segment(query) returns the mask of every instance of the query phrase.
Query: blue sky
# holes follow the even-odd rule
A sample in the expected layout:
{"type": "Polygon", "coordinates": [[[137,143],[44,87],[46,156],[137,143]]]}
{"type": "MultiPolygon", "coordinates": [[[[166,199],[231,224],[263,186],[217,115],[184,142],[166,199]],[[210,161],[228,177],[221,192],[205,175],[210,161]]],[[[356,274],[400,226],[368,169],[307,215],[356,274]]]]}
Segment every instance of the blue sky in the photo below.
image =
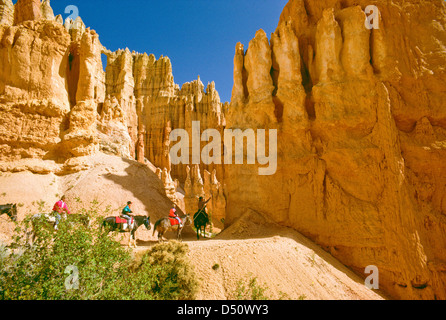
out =
{"type": "Polygon", "coordinates": [[[258,29],[263,29],[269,37],[276,29],[280,15],[288,0],[166,0],[162,1],[146,0],[94,0],[52,0],[51,5],[55,14],[62,14],[64,19],[71,14],[63,12],[68,5],[74,5],[78,7],[80,15],[86,25],[97,31],[102,44],[112,51],[127,47],[132,51],[152,53],[158,58],[162,55],[167,56],[172,60],[175,81],[178,85],[197,79],[198,74],[205,85],[214,80],[222,101],[230,101],[233,82],[233,61],[236,43],[240,41],[246,48],[258,29]]]}

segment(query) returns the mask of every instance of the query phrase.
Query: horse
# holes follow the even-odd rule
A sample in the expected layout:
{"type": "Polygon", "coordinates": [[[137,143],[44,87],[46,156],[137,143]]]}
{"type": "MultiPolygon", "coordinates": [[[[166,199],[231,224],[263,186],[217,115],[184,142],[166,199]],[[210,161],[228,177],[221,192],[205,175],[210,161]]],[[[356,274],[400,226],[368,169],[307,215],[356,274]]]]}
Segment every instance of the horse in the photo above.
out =
{"type": "Polygon", "coordinates": [[[169,218],[165,217],[160,219],[155,223],[152,237],[153,236],[155,235],[155,231],[158,231],[158,240],[160,243],[165,232],[170,231],[176,231],[177,233],[177,240],[182,241],[181,234],[181,233],[185,226],[189,226],[192,224],[192,220],[190,216],[191,215],[186,214],[186,215],[180,217],[180,218],[184,224],[181,228],[180,225],[172,225],[169,218]]]}
{"type": "Polygon", "coordinates": [[[53,215],[46,213],[39,213],[32,216],[30,221],[31,223],[31,230],[29,233],[27,230],[27,243],[30,235],[31,237],[31,243],[32,245],[35,241],[37,235],[36,230],[38,230],[37,226],[38,222],[42,227],[49,229],[49,231],[55,231],[56,219],[53,215]]]}
{"type": "Polygon", "coordinates": [[[208,214],[204,211],[206,210],[199,210],[194,216],[194,225],[196,229],[197,235],[197,240],[199,240],[199,232],[201,231],[204,238],[206,237],[206,233],[205,232],[207,225],[208,224],[210,223],[208,214]]]}
{"type": "Polygon", "coordinates": [[[133,239],[134,248],[137,248],[135,234],[138,228],[143,225],[145,226],[147,230],[151,230],[150,220],[150,216],[133,216],[134,220],[133,224],[129,226],[125,229],[122,229],[122,223],[116,223],[116,218],[118,217],[112,216],[104,219],[101,224],[101,228],[107,228],[107,233],[113,231],[117,231],[121,233],[125,233],[130,232],[129,242],[128,246],[130,247],[133,239]]]}
{"type": "MultiPolygon", "coordinates": [[[[82,223],[85,227],[89,227],[90,223],[90,219],[88,216],[80,214],[62,214],[61,216],[61,220],[63,219],[67,219],[67,221],[72,222],[78,222],[82,223]]],[[[46,222],[52,226],[54,228],[56,223],[56,219],[54,215],[46,213],[38,213],[40,214],[36,214],[30,219],[33,224],[37,221],[42,218],[42,217],[46,219],[45,223],[46,222]]]]}
{"type": "Polygon", "coordinates": [[[67,216],[66,214],[66,219],[70,222],[78,222],[82,224],[86,227],[89,228],[90,226],[90,217],[86,215],[80,214],[68,214],[67,216]]]}
{"type": "Polygon", "coordinates": [[[4,214],[7,214],[11,219],[11,220],[15,222],[17,219],[17,204],[8,204],[4,205],[0,205],[0,216],[4,214]]]}
{"type": "MultiPolygon", "coordinates": [[[[36,231],[36,223],[43,223],[43,226],[48,228],[52,231],[56,231],[56,219],[53,214],[45,213],[34,214],[31,218],[32,232],[32,237],[31,242],[34,243],[36,235],[35,229],[36,231]]],[[[69,214],[63,213],[65,214],[61,214],[61,221],[64,219],[71,223],[79,222],[83,224],[85,227],[90,228],[90,219],[88,216],[80,214],[69,214]]]]}

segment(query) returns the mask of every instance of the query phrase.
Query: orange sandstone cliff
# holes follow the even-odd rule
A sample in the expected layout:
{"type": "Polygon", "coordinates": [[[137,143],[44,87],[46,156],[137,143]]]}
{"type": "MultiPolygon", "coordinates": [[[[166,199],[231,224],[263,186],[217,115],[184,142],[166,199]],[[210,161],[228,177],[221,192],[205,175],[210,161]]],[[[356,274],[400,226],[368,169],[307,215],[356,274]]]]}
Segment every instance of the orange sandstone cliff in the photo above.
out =
{"type": "MultiPolygon", "coordinates": [[[[186,165],[171,167],[169,157],[169,133],[176,128],[183,128],[190,131],[194,120],[201,121],[202,131],[208,128],[223,128],[225,123],[224,110],[228,106],[221,102],[213,82],[205,87],[199,78],[180,87],[174,81],[171,62],[169,58],[132,52],[128,49],[111,52],[102,45],[96,32],[86,27],[81,18],[63,21],[60,15],[55,17],[49,0],[19,0],[14,6],[11,0],[0,0],[0,7],[0,152],[0,168],[4,171],[20,171],[27,170],[37,173],[53,172],[60,175],[85,169],[88,165],[87,157],[99,151],[134,159],[142,163],[149,161],[162,170],[166,169],[184,182],[186,178],[186,165]],[[101,55],[107,55],[107,65],[104,72],[101,55]]],[[[223,176],[223,168],[210,165],[200,169],[217,170],[219,177],[223,176]]]]}
{"type": "Polygon", "coordinates": [[[132,52],[128,49],[111,52],[100,43],[98,34],[85,26],[81,19],[63,21],[61,16],[55,16],[48,0],[18,0],[14,6],[11,0],[0,0],[0,171],[66,174],[88,169],[88,157],[100,151],[154,165],[168,197],[175,203],[179,185],[184,185],[184,204],[188,212],[193,210],[198,196],[214,197],[209,205],[217,219],[229,226],[247,212],[261,212],[282,225],[294,228],[317,243],[361,276],[368,265],[378,266],[380,288],[396,299],[446,299],[446,160],[446,31],[446,6],[443,0],[386,1],[382,0],[290,0],[282,12],[277,29],[270,37],[260,29],[248,45],[237,44],[234,59],[234,84],[230,106],[221,102],[214,83],[204,86],[199,78],[181,87],[174,82],[171,62],[168,58],[132,52]],[[191,137],[193,120],[200,121],[201,129],[276,129],[278,145],[277,172],[272,175],[259,175],[259,165],[172,165],[169,158],[171,130],[185,128],[191,137]],[[366,8],[374,4],[379,10],[378,29],[366,28],[366,8]],[[105,72],[101,59],[102,54],[108,55],[105,72]]]}
{"type": "Polygon", "coordinates": [[[362,276],[367,266],[374,265],[379,268],[379,286],[394,298],[413,299],[446,299],[446,64],[446,3],[441,0],[384,1],[290,0],[284,9],[277,28],[270,38],[260,29],[246,48],[237,43],[234,61],[234,84],[231,103],[226,119],[227,127],[278,129],[278,169],[274,176],[258,176],[257,165],[246,166],[226,165],[224,178],[227,197],[226,221],[229,225],[248,210],[266,213],[277,222],[296,229],[313,240],[362,276]],[[379,10],[379,29],[367,29],[365,8],[375,4],[379,10]]]}

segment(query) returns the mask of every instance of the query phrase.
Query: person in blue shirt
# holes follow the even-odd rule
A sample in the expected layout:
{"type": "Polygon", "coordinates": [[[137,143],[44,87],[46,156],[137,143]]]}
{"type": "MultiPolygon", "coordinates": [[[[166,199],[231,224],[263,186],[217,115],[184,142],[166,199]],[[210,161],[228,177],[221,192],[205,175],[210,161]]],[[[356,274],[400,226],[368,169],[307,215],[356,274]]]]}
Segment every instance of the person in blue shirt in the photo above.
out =
{"type": "Polygon", "coordinates": [[[133,202],[129,201],[128,200],[127,205],[122,211],[121,216],[126,219],[127,219],[128,223],[128,226],[132,225],[131,224],[132,215],[131,214],[133,213],[131,209],[132,203],[133,202]]]}

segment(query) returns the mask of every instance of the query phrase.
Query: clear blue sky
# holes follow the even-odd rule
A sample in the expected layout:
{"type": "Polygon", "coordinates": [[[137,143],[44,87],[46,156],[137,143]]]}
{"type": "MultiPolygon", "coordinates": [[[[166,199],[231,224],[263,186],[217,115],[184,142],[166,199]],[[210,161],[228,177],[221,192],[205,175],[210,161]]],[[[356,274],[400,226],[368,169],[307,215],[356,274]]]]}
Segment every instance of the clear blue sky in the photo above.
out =
{"type": "Polygon", "coordinates": [[[52,0],[51,5],[55,14],[62,14],[64,19],[70,15],[64,12],[67,5],[76,5],[86,26],[96,30],[102,44],[112,51],[127,47],[132,51],[152,53],[158,58],[162,55],[167,56],[172,60],[174,80],[178,85],[197,79],[198,74],[205,85],[214,80],[222,101],[230,101],[233,82],[233,61],[236,43],[240,41],[246,48],[258,29],[264,29],[268,36],[276,30],[281,12],[288,0],[165,0],[161,1],[145,0],[52,0]]]}

